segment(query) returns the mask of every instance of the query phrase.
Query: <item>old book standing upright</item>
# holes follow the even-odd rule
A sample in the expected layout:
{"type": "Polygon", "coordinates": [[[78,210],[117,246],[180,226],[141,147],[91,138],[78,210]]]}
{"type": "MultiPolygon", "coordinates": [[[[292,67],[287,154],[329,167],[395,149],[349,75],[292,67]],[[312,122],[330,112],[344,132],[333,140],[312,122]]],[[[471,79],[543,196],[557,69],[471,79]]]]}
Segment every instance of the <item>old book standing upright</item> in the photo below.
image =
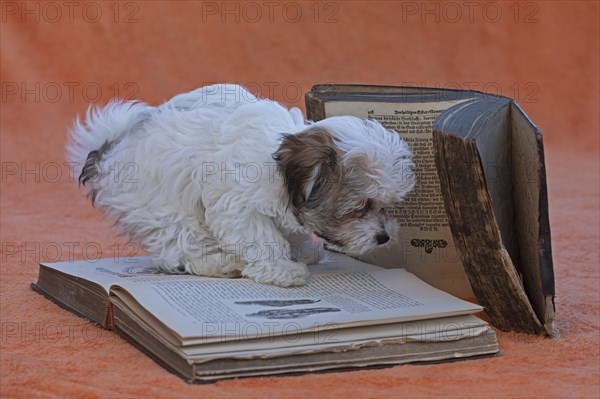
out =
{"type": "Polygon", "coordinates": [[[404,87],[349,85],[315,85],[306,97],[308,119],[317,120],[337,115],[351,115],[378,120],[385,126],[398,132],[410,145],[414,154],[417,185],[402,205],[392,210],[400,220],[401,236],[396,245],[384,250],[377,250],[361,259],[368,262],[390,267],[404,267],[432,285],[463,298],[475,297],[485,308],[493,324],[502,330],[558,336],[554,321],[554,281],[551,250],[545,167],[541,132],[512,99],[473,91],[404,87]]]}

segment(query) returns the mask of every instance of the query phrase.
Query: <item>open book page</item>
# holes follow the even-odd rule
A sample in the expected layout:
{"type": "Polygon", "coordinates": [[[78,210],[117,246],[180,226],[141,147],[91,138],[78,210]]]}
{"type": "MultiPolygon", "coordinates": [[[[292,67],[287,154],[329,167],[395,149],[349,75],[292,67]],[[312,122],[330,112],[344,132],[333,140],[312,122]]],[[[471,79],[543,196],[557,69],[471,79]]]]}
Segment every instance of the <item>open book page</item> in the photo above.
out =
{"type": "Polygon", "coordinates": [[[148,312],[180,341],[192,339],[210,342],[256,338],[322,330],[334,324],[339,327],[389,323],[473,313],[482,310],[480,306],[461,300],[434,288],[402,269],[382,269],[341,255],[326,256],[322,263],[313,267],[314,271],[308,283],[302,287],[284,288],[262,285],[246,279],[223,279],[186,275],[173,275],[159,274],[149,258],[103,259],[91,262],[65,262],[45,265],[69,274],[100,284],[133,308],[137,304],[148,312]]]}
{"type": "MultiPolygon", "coordinates": [[[[209,345],[199,345],[181,348],[182,355],[189,359],[193,359],[196,363],[226,357],[242,359],[246,358],[286,356],[296,354],[302,354],[326,351],[345,351],[354,350],[368,346],[376,346],[392,344],[400,344],[410,342],[444,342],[476,337],[490,330],[490,326],[474,325],[468,328],[446,332],[445,339],[441,339],[440,333],[434,332],[412,336],[397,336],[391,335],[380,338],[376,336],[370,337],[386,326],[372,326],[355,328],[357,337],[353,340],[345,336],[346,329],[335,330],[340,333],[340,337],[333,338],[328,342],[319,342],[312,338],[310,334],[304,334],[300,340],[295,336],[291,339],[285,339],[291,336],[283,336],[256,344],[252,340],[217,344],[213,348],[209,345]],[[367,337],[360,337],[362,332],[366,333],[367,337]]],[[[394,328],[388,328],[390,334],[394,328]]]]}
{"type": "Polygon", "coordinates": [[[222,279],[200,278],[193,280],[164,280],[159,283],[147,284],[125,281],[111,288],[111,294],[134,307],[135,303],[144,308],[183,342],[190,339],[204,343],[257,338],[322,330],[331,326],[342,327],[390,323],[473,313],[482,310],[480,306],[461,300],[434,288],[402,269],[385,269],[373,271],[338,272],[313,274],[306,285],[299,287],[285,288],[263,285],[244,279],[222,279]]]}
{"type": "MultiPolygon", "coordinates": [[[[285,339],[287,336],[278,337],[269,344],[265,343],[260,347],[250,341],[241,341],[237,343],[215,344],[219,347],[207,348],[216,352],[206,353],[204,346],[183,347],[181,351],[186,358],[193,359],[195,363],[204,362],[225,357],[244,359],[256,358],[258,356],[264,358],[321,352],[325,351],[344,352],[370,346],[379,346],[393,344],[401,344],[409,342],[429,342],[454,341],[473,338],[481,335],[489,331],[491,327],[480,325],[465,329],[448,332],[448,339],[444,340],[439,339],[440,334],[435,332],[414,336],[392,336],[381,338],[358,338],[354,340],[342,340],[322,343],[312,342],[310,336],[305,336],[299,343],[285,339]],[[231,344],[235,344],[233,348],[228,348],[231,344]]],[[[369,335],[368,329],[382,326],[359,327],[359,331],[366,329],[369,335]]],[[[343,334],[346,329],[336,330],[343,334]]]]}
{"type": "Polygon", "coordinates": [[[449,227],[436,169],[433,147],[433,123],[442,112],[449,108],[470,100],[468,97],[457,100],[413,103],[401,102],[387,102],[331,101],[325,103],[325,113],[327,117],[338,115],[349,115],[377,120],[387,128],[395,130],[409,145],[414,155],[416,182],[415,188],[405,199],[401,205],[391,210],[399,220],[401,226],[399,239],[395,245],[385,248],[376,249],[360,258],[366,262],[384,266],[404,268],[436,287],[462,298],[470,299],[474,296],[467,279],[449,227]]]}
{"type": "MultiPolygon", "coordinates": [[[[108,295],[111,286],[120,284],[124,282],[128,283],[151,284],[164,281],[194,281],[201,277],[184,274],[168,274],[160,272],[158,268],[152,261],[150,257],[128,257],[126,258],[112,258],[92,259],[81,261],[73,261],[46,263],[41,263],[46,267],[95,283],[103,287],[108,295]]],[[[328,272],[341,272],[377,270],[382,268],[362,262],[342,254],[325,251],[324,257],[318,264],[309,266],[311,273],[328,272]]]]}
{"type": "Polygon", "coordinates": [[[484,322],[470,315],[401,323],[319,331],[258,339],[180,346],[165,340],[161,334],[147,327],[145,317],[125,311],[115,296],[115,326],[125,336],[162,360],[162,364],[190,379],[198,378],[203,380],[306,371],[331,368],[404,363],[418,361],[436,361],[481,355],[493,355],[498,352],[497,341],[493,330],[484,322]]]}
{"type": "MultiPolygon", "coordinates": [[[[209,360],[213,358],[226,356],[235,357],[249,357],[294,353],[337,348],[355,348],[366,345],[379,345],[391,342],[399,343],[412,341],[427,342],[451,341],[477,336],[489,330],[488,323],[471,315],[457,316],[389,324],[354,327],[338,329],[335,324],[331,324],[320,330],[279,336],[268,336],[256,339],[206,343],[202,338],[186,340],[181,344],[172,340],[162,324],[153,322],[154,317],[142,307],[128,314],[128,318],[132,319],[135,323],[127,323],[121,328],[128,330],[127,324],[137,325],[144,324],[151,327],[145,331],[186,358],[209,360]]],[[[127,332],[136,335],[135,329],[127,332]]]]}
{"type": "Polygon", "coordinates": [[[161,273],[149,257],[129,257],[127,258],[106,258],[81,261],[49,263],[41,263],[46,267],[57,270],[66,274],[90,281],[103,287],[108,295],[111,286],[127,281],[131,283],[152,283],[171,280],[185,280],[198,278],[197,276],[183,275],[176,275],[161,273]]]}

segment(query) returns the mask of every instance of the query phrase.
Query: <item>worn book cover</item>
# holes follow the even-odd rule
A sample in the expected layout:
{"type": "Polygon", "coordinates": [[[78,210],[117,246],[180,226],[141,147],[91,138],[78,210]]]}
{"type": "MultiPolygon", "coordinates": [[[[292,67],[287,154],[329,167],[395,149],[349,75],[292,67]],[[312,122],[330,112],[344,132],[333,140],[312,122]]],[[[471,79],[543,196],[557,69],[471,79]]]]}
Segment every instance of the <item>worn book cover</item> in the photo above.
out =
{"type": "Polygon", "coordinates": [[[501,329],[554,336],[558,335],[554,320],[554,286],[543,143],[540,131],[512,99],[473,91],[410,87],[351,85],[315,85],[306,96],[307,116],[314,121],[336,115],[351,115],[378,120],[386,127],[399,133],[409,144],[414,154],[416,181],[415,189],[394,211],[400,222],[402,235],[398,244],[390,248],[378,250],[361,258],[368,262],[389,267],[404,267],[432,285],[463,298],[476,298],[485,308],[494,325],[501,329]]]}

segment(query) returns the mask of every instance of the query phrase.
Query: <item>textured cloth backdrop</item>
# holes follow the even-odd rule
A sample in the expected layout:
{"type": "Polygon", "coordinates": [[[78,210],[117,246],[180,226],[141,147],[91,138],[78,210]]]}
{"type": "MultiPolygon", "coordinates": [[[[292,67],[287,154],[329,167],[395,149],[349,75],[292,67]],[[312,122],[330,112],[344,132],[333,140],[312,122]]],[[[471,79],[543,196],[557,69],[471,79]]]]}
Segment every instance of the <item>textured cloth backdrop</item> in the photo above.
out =
{"type": "Polygon", "coordinates": [[[366,2],[308,2],[217,2],[183,1],[81,2],[1,1],[1,132],[2,180],[1,207],[1,396],[6,397],[175,397],[440,397],[599,397],[599,280],[598,271],[599,11],[598,2],[366,2]],[[545,135],[557,294],[557,322],[563,338],[556,340],[499,332],[502,357],[437,365],[413,365],[381,369],[280,378],[261,378],[222,382],[204,386],[187,385],[115,335],[92,326],[34,293],[28,285],[37,278],[38,261],[131,254],[124,242],[70,180],[63,156],[66,133],[77,113],[84,113],[89,103],[103,104],[113,96],[142,99],[154,105],[178,93],[212,82],[240,82],[259,94],[275,98],[290,106],[303,106],[303,93],[315,83],[354,83],[472,88],[515,97],[545,135]]]}

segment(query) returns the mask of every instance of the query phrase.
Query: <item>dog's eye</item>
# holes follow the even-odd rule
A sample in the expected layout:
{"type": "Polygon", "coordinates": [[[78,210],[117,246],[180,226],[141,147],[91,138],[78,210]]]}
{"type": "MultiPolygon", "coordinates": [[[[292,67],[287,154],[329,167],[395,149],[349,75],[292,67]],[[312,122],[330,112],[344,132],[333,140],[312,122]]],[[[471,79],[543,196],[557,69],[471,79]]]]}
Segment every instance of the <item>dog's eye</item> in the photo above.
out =
{"type": "Polygon", "coordinates": [[[372,208],[372,202],[369,198],[361,208],[355,210],[353,215],[357,218],[361,218],[365,216],[372,208]]]}

